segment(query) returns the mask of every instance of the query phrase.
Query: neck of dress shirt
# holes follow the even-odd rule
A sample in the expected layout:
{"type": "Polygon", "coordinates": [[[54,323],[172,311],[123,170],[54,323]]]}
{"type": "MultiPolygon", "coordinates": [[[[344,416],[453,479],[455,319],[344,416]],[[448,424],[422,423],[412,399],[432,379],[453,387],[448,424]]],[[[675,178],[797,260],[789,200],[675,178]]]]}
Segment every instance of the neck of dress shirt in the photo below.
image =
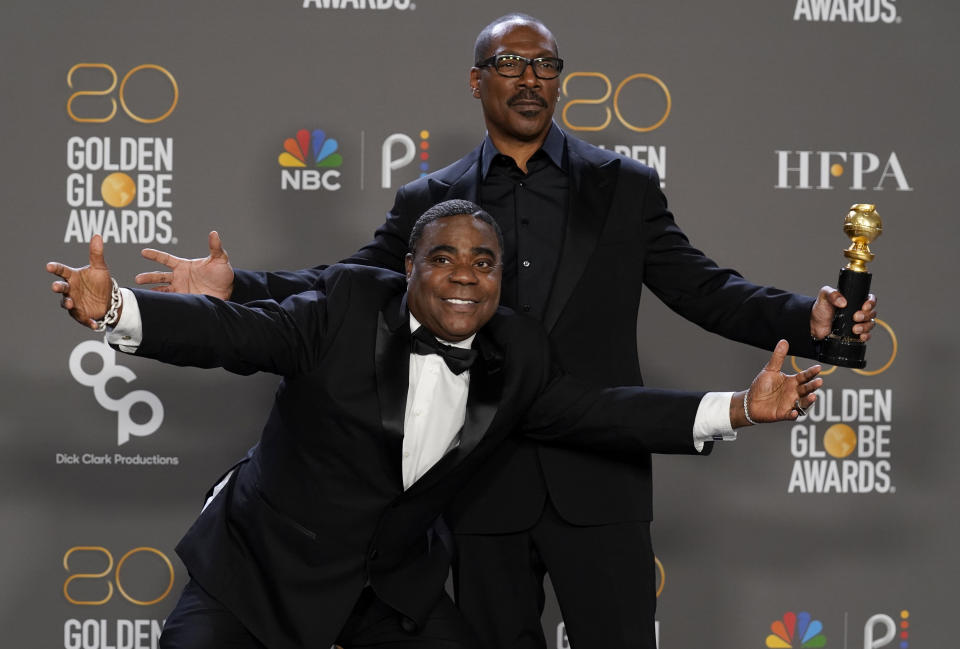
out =
{"type": "MultiPolygon", "coordinates": [[[[422,355],[410,353],[409,380],[405,412],[401,462],[403,485],[405,490],[409,488],[446,454],[459,444],[459,434],[465,420],[467,397],[469,389],[470,370],[458,375],[451,372],[441,357],[436,354],[422,355]]],[[[445,344],[470,349],[476,334],[462,341],[454,343],[439,340],[445,344]]],[[[411,313],[409,317],[411,332],[416,331],[421,325],[411,313]]]]}
{"type": "Polygon", "coordinates": [[[515,161],[497,150],[489,136],[485,138],[481,151],[481,180],[478,195],[480,205],[493,216],[500,226],[504,236],[502,304],[542,320],[560,257],[570,197],[566,155],[566,137],[556,124],[552,124],[543,145],[527,162],[527,172],[520,170],[515,161]]]}

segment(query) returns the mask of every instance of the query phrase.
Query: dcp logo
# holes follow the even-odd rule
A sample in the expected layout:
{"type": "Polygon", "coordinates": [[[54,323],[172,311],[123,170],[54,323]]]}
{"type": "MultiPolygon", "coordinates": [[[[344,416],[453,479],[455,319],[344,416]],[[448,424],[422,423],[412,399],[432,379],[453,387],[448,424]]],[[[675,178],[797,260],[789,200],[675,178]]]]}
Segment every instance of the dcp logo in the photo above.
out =
{"type": "Polygon", "coordinates": [[[106,385],[110,379],[119,378],[128,383],[132,382],[136,377],[133,371],[116,363],[116,352],[108,345],[101,341],[92,340],[82,342],[74,348],[69,359],[69,368],[74,379],[81,384],[93,388],[96,400],[105,409],[116,412],[118,417],[118,445],[124,445],[132,435],[142,437],[154,433],[162,424],[164,412],[162,403],[157,396],[147,390],[135,390],[119,399],[111,398],[106,391],[106,385]],[[149,420],[142,424],[136,423],[131,416],[131,411],[135,403],[144,403],[150,407],[151,413],[149,420]],[[101,359],[102,366],[99,372],[92,374],[87,372],[82,365],[84,357],[91,353],[101,359]]]}

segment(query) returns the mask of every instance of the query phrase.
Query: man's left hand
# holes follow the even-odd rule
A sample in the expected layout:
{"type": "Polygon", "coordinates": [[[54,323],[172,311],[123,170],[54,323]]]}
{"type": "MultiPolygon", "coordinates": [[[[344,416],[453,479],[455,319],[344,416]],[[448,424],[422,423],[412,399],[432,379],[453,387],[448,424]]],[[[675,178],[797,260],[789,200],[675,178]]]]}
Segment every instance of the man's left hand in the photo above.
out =
{"type": "MultiPolygon", "coordinates": [[[[828,286],[822,286],[811,311],[810,324],[810,331],[814,339],[821,340],[830,334],[835,313],[837,309],[845,308],[847,304],[846,298],[835,288],[828,286]]],[[[865,342],[871,338],[871,332],[875,325],[877,298],[871,293],[867,300],[853,316],[854,323],[853,333],[859,334],[860,340],[865,342]]]]}

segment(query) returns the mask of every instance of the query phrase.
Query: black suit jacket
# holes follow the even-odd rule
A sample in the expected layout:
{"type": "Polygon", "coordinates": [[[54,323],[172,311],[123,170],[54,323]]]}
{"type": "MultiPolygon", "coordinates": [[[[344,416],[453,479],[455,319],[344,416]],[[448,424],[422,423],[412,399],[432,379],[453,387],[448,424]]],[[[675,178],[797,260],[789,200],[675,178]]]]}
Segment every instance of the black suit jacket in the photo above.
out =
{"type": "Polygon", "coordinates": [[[252,633],[273,649],[331,646],[366,582],[383,601],[419,623],[443,592],[450,556],[439,536],[427,532],[454,496],[516,428],[548,444],[558,443],[642,460],[652,452],[694,452],[691,431],[701,393],[671,393],[643,388],[592,390],[550,369],[549,344],[538,322],[501,309],[474,340],[482,358],[471,371],[466,418],[458,446],[404,492],[400,466],[409,361],[410,337],[403,275],[370,267],[334,266],[320,274],[314,289],[278,303],[266,301],[243,306],[210,298],[135,291],[143,320],[143,341],[136,354],[180,365],[223,368],[240,373],[267,371],[284,375],[259,445],[185,535],[177,549],[192,577],[242,621],[252,633]]]}
{"type": "MultiPolygon", "coordinates": [[[[543,320],[558,361],[566,372],[599,385],[641,385],[643,381],[637,358],[636,316],[644,284],[679,315],[729,339],[772,350],[779,338],[787,338],[795,355],[816,356],[808,328],[813,298],[750,283],[732,269],[722,268],[691,245],[670,214],[655,171],[646,166],[566,136],[571,192],[563,248],[543,320]]],[[[533,525],[541,513],[547,492],[564,519],[580,525],[652,519],[651,458],[629,463],[614,457],[588,456],[566,448],[540,446],[529,440],[516,440],[512,451],[505,449],[495,471],[484,472],[470,488],[479,497],[462,499],[450,517],[456,531],[482,533],[519,531],[533,525]]],[[[374,240],[348,260],[399,270],[413,223],[429,206],[454,197],[476,201],[480,180],[480,147],[450,166],[402,187],[384,225],[377,230],[374,240]]],[[[265,273],[237,271],[232,299],[242,301],[267,296],[280,297],[302,289],[320,272],[318,268],[293,272],[265,273]]]]}

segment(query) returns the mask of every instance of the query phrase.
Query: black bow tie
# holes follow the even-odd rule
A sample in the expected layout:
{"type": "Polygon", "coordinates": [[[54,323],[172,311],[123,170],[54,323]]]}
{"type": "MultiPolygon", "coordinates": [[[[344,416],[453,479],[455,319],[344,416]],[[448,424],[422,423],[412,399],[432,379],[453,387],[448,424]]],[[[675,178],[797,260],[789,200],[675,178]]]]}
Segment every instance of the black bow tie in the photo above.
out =
{"type": "Polygon", "coordinates": [[[416,354],[423,355],[438,354],[453,373],[458,375],[470,368],[477,358],[479,353],[475,350],[457,347],[441,343],[428,330],[421,326],[413,333],[411,351],[416,354]]]}

